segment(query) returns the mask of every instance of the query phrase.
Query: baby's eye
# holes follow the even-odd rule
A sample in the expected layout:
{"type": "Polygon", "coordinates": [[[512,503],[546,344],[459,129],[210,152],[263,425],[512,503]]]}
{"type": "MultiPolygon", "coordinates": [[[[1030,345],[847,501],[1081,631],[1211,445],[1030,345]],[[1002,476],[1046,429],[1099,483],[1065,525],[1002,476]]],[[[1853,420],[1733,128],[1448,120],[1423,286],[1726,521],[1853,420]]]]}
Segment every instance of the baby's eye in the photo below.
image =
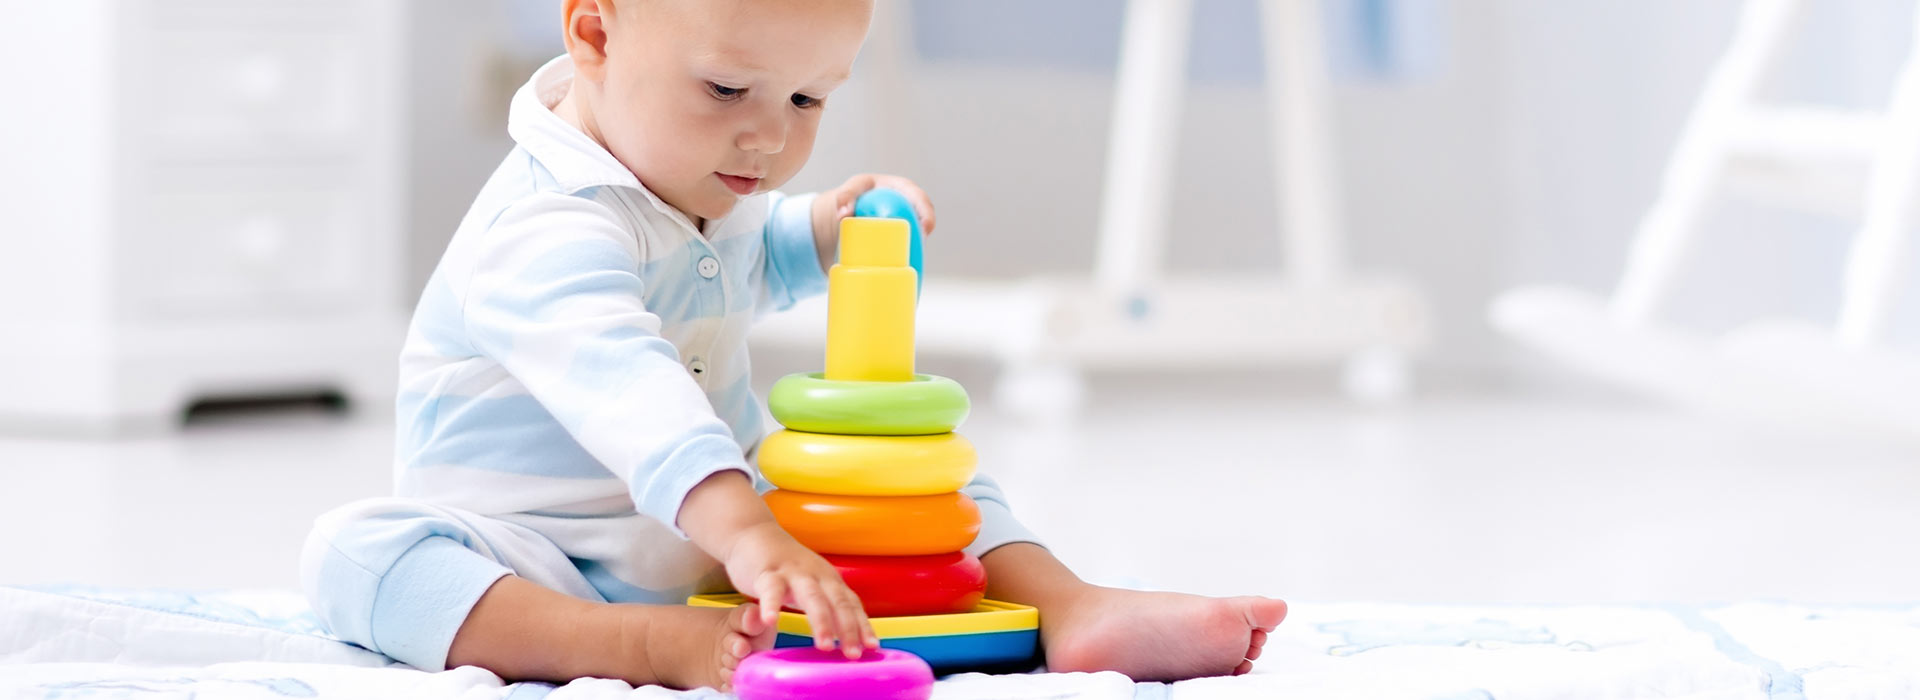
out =
{"type": "Polygon", "coordinates": [[[716,97],[723,100],[730,100],[738,97],[744,93],[746,89],[729,87],[708,81],[707,85],[711,93],[716,97]]]}
{"type": "Polygon", "coordinates": [[[791,97],[791,101],[794,106],[805,109],[815,107],[823,103],[820,99],[797,93],[791,97]]]}

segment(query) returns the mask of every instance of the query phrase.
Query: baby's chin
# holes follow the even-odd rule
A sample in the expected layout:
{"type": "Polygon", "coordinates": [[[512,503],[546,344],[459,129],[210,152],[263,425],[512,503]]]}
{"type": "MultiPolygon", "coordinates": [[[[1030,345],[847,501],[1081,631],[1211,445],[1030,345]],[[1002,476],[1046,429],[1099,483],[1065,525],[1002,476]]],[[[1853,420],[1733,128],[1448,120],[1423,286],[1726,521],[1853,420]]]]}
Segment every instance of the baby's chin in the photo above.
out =
{"type": "Polygon", "coordinates": [[[695,198],[673,198],[662,195],[662,200],[682,213],[692,218],[704,221],[720,219],[731,213],[745,197],[728,192],[725,196],[719,197],[710,196],[695,198]]]}

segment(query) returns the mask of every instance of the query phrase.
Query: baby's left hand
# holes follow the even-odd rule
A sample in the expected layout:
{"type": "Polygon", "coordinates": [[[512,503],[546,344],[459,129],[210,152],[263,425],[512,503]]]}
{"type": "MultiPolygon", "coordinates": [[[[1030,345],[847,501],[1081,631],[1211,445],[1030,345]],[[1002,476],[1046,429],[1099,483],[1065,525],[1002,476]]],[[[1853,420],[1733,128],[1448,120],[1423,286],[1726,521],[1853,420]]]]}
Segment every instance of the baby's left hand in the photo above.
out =
{"type": "Polygon", "coordinates": [[[900,176],[881,174],[860,174],[849,179],[839,187],[820,193],[813,204],[812,219],[816,236],[836,242],[840,220],[853,216],[855,201],[862,193],[878,188],[894,189],[905,196],[912,204],[918,216],[922,235],[931,235],[935,227],[935,217],[932,203],[924,191],[912,181],[900,176]]]}

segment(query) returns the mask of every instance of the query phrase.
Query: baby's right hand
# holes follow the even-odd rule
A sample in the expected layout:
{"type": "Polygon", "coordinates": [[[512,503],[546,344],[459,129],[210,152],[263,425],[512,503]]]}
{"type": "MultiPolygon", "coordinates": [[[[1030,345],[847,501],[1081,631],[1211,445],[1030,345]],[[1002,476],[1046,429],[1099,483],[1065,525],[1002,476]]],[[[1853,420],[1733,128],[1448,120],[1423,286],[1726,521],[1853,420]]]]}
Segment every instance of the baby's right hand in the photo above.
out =
{"type": "Polygon", "coordinates": [[[741,592],[761,601],[761,613],[769,626],[776,624],[782,606],[797,608],[805,613],[812,629],[815,646],[822,650],[832,649],[836,639],[848,659],[858,659],[864,649],[878,648],[878,640],[859,600],[830,563],[798,542],[774,521],[751,525],[737,535],[724,566],[731,582],[741,592]]]}

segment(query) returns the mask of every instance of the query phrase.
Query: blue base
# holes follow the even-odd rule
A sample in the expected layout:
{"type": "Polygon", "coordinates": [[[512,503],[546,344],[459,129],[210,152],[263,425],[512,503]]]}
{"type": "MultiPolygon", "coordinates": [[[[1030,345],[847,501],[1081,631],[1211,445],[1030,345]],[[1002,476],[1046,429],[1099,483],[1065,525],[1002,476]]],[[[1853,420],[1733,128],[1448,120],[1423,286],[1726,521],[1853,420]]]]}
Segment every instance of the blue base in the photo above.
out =
{"type": "MultiPolygon", "coordinates": [[[[882,639],[881,647],[909,652],[921,657],[936,670],[944,673],[1017,664],[1034,660],[1038,649],[1038,629],[969,634],[882,639]]],[[[811,646],[811,638],[781,632],[776,639],[776,648],[811,646]]]]}

